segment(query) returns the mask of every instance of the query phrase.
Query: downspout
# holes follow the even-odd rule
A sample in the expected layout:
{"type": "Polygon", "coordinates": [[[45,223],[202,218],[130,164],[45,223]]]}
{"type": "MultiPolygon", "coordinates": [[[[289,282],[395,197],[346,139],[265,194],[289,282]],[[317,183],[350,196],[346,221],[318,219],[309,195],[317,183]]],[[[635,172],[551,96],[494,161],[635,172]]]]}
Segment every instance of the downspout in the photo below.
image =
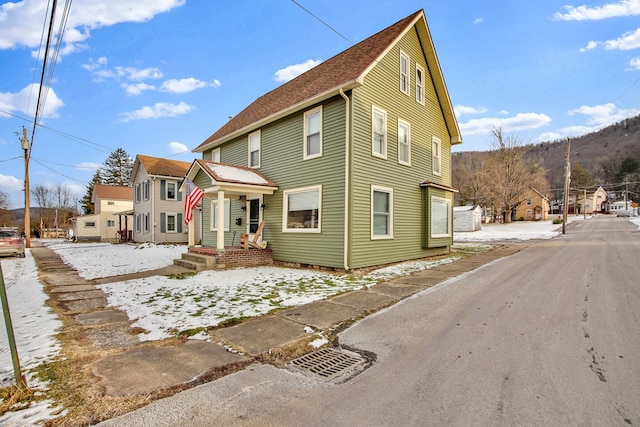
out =
{"type": "Polygon", "coordinates": [[[155,192],[155,183],[156,177],[152,175],[151,180],[151,186],[149,198],[150,196],[151,200],[151,243],[155,243],[155,196],[154,198],[155,192]]]}
{"type": "Polygon", "coordinates": [[[343,261],[344,269],[349,270],[350,268],[348,264],[349,239],[350,225],[349,221],[350,211],[349,207],[350,199],[350,131],[350,103],[349,99],[345,94],[342,88],[340,88],[339,93],[345,101],[345,183],[344,222],[344,236],[343,261]]]}

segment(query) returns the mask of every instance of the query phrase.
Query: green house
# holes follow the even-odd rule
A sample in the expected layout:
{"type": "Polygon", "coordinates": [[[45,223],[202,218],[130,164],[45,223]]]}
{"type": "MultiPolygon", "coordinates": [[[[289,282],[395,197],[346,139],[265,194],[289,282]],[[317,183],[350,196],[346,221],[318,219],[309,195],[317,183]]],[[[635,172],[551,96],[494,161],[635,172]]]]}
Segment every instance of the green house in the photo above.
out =
{"type": "Polygon", "coordinates": [[[420,10],[258,98],[193,150],[203,156],[192,164],[186,176],[205,192],[202,208],[202,245],[219,249],[238,245],[241,234],[248,232],[250,239],[263,221],[261,238],[272,252],[274,261],[350,270],[448,253],[453,240],[453,189],[451,185],[451,145],[462,143],[460,133],[423,11],[420,10]]]}

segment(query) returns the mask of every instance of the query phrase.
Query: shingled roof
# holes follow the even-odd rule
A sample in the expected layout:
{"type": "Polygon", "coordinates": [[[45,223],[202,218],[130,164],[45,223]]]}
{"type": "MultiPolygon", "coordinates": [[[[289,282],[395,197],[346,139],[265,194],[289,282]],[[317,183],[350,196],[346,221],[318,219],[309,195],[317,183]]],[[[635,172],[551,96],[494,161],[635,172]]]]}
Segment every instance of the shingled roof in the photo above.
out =
{"type": "Polygon", "coordinates": [[[125,186],[118,186],[99,184],[95,184],[93,189],[92,200],[95,203],[98,199],[103,200],[114,200],[133,201],[133,188],[125,186]]]}
{"type": "MultiPolygon", "coordinates": [[[[338,94],[340,89],[347,90],[362,85],[366,74],[393,45],[404,34],[421,19],[425,24],[424,36],[430,39],[423,11],[420,10],[331,58],[284,84],[260,97],[235,116],[192,151],[202,152],[243,133],[248,132],[266,123],[279,118],[299,108],[303,108],[312,102],[318,102],[324,96],[328,97],[338,94]]],[[[436,78],[442,79],[440,68],[432,46],[424,46],[431,73],[436,78]]],[[[440,101],[446,103],[443,109],[447,115],[447,108],[453,113],[444,82],[436,83],[440,101]]],[[[456,137],[460,136],[454,116],[447,119],[452,121],[450,132],[456,137]]]]}
{"type": "MultiPolygon", "coordinates": [[[[184,177],[191,164],[190,162],[184,162],[182,161],[159,158],[138,154],[134,163],[134,173],[136,175],[140,164],[141,164],[149,175],[179,178],[184,177]]],[[[135,179],[135,175],[130,178],[133,182],[135,179]]]]}

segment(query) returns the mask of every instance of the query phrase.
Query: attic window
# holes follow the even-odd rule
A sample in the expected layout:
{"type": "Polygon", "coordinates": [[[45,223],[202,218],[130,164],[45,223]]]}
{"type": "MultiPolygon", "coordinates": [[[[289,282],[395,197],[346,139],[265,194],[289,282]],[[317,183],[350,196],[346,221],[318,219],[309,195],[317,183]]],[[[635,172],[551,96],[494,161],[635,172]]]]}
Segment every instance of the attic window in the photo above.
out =
{"type": "Polygon", "coordinates": [[[424,69],[420,65],[416,65],[416,101],[419,103],[424,105],[425,101],[424,96],[424,69]]]}
{"type": "Polygon", "coordinates": [[[322,156],[322,107],[319,107],[304,113],[304,134],[305,138],[304,143],[304,153],[303,158],[306,159],[322,156]]]}
{"type": "Polygon", "coordinates": [[[250,134],[249,135],[249,160],[248,158],[249,167],[256,168],[260,167],[260,162],[261,140],[261,134],[259,130],[255,132],[250,134]]]}
{"type": "Polygon", "coordinates": [[[407,95],[411,94],[410,93],[409,80],[409,56],[402,51],[400,53],[400,90],[407,95]]]}
{"type": "Polygon", "coordinates": [[[387,150],[386,146],[387,142],[387,116],[386,111],[373,106],[372,111],[372,152],[373,156],[384,158],[386,159],[387,155],[387,150]]]}

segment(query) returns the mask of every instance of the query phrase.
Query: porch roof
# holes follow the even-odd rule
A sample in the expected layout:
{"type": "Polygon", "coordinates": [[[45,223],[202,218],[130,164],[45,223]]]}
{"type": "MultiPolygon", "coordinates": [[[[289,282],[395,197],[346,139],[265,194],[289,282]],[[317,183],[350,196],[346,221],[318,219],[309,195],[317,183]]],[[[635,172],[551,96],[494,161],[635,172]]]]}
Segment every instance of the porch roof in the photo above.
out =
{"type": "Polygon", "coordinates": [[[278,186],[267,177],[256,169],[211,161],[200,159],[196,159],[187,172],[186,177],[193,181],[199,171],[204,172],[211,180],[211,184],[202,188],[205,194],[223,191],[228,195],[237,196],[251,194],[272,194],[278,190],[278,186]]]}

